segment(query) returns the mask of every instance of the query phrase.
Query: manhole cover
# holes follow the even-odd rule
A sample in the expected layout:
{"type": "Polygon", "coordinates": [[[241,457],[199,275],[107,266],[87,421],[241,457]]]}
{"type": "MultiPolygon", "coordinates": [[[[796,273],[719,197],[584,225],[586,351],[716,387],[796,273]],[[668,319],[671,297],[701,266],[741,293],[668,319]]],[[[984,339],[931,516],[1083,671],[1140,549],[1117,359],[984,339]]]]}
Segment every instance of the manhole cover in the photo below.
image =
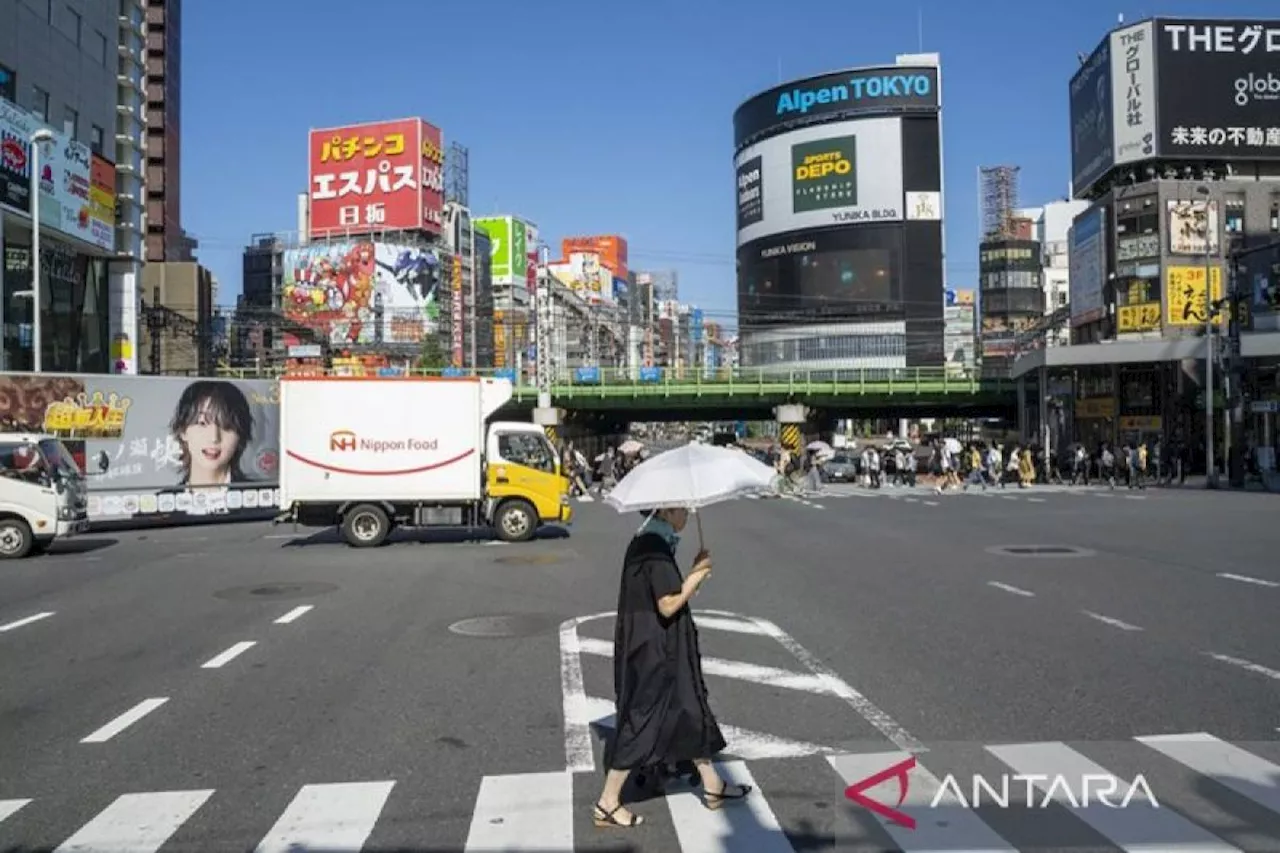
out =
{"type": "Polygon", "coordinates": [[[311,597],[331,593],[340,588],[336,585],[322,582],[264,582],[257,584],[230,588],[214,593],[215,597],[231,601],[262,600],[287,600],[311,597]]]}
{"type": "Polygon", "coordinates": [[[507,556],[495,558],[494,562],[504,564],[544,565],[556,563],[562,561],[560,556],[549,554],[534,554],[532,555],[519,555],[507,556]]]}
{"type": "Polygon", "coordinates": [[[1061,558],[1094,556],[1096,552],[1092,550],[1073,546],[1053,545],[1014,545],[1010,546],[996,546],[986,549],[988,553],[1015,557],[1038,558],[1061,558]]]}
{"type": "Polygon", "coordinates": [[[497,615],[476,617],[459,621],[449,625],[449,630],[454,633],[469,637],[498,638],[526,637],[546,631],[558,624],[552,617],[534,614],[517,614],[513,615],[497,615]]]}

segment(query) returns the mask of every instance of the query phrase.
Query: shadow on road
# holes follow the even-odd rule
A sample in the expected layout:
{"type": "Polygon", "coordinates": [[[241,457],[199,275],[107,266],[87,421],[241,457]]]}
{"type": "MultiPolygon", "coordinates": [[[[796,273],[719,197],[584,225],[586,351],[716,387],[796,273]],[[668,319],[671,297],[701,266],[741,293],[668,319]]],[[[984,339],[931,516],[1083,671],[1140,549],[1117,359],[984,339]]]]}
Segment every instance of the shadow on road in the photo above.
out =
{"type": "Polygon", "coordinates": [[[53,542],[45,553],[49,556],[59,556],[84,554],[110,547],[119,543],[119,539],[109,538],[94,538],[86,536],[82,537],[75,537],[53,542]]]}
{"type": "MultiPolygon", "coordinates": [[[[493,528],[483,527],[466,529],[414,530],[394,530],[386,541],[385,545],[429,544],[465,544],[469,543],[484,544],[501,542],[493,528]]],[[[303,536],[285,541],[281,547],[307,547],[317,545],[335,545],[346,544],[337,529],[327,528],[308,536],[303,536]]],[[[568,538],[570,534],[566,528],[548,526],[539,529],[532,541],[542,541],[568,538]]]]}

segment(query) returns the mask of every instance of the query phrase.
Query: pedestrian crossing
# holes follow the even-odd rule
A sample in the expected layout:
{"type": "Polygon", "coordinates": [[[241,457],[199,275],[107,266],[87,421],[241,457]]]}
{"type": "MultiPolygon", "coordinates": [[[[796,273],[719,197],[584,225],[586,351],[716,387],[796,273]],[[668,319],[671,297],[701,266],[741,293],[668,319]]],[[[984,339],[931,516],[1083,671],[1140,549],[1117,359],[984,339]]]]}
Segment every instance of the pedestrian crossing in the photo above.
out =
{"type": "Polygon", "coordinates": [[[729,755],[717,765],[727,782],[753,786],[750,797],[714,812],[704,807],[701,793],[686,782],[670,783],[664,795],[628,799],[628,806],[646,822],[635,830],[597,830],[590,813],[602,781],[598,774],[559,771],[485,776],[447,790],[425,791],[415,780],[330,782],[300,786],[278,813],[268,814],[270,798],[249,798],[214,789],[132,792],[70,807],[53,799],[0,799],[0,850],[107,851],[137,853],[183,849],[253,850],[259,853],[379,850],[380,830],[391,825],[397,838],[413,837],[412,850],[477,853],[597,850],[600,843],[630,843],[629,850],[665,853],[777,853],[821,849],[991,851],[1045,849],[1111,849],[1190,853],[1244,850],[1280,850],[1280,760],[1275,744],[1239,745],[1203,732],[1137,736],[1119,743],[1070,744],[1063,742],[934,746],[927,753],[834,751],[806,757],[747,761],[729,755]],[[431,804],[456,797],[471,802],[470,812],[445,821],[431,804]],[[73,813],[88,817],[78,826],[63,826],[73,813]],[[244,827],[257,827],[250,837],[233,837],[244,827]]]}

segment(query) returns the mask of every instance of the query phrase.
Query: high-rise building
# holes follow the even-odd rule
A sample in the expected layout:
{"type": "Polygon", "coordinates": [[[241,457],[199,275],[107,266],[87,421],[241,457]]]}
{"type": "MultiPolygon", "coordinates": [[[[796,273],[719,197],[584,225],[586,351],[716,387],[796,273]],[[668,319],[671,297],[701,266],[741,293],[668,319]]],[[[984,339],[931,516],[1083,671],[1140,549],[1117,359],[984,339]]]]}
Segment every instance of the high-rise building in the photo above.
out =
{"type": "Polygon", "coordinates": [[[109,279],[110,333],[112,373],[137,374],[137,345],[139,340],[140,272],[144,259],[145,193],[143,153],[145,142],[145,44],[146,26],[144,0],[117,0],[116,45],[114,61],[116,68],[116,114],[111,125],[115,167],[115,260],[111,263],[109,279]]]}
{"type": "Polygon", "coordinates": [[[181,0],[146,0],[146,51],[145,68],[146,90],[146,261],[193,261],[196,242],[183,232],[181,220],[181,0]]]}

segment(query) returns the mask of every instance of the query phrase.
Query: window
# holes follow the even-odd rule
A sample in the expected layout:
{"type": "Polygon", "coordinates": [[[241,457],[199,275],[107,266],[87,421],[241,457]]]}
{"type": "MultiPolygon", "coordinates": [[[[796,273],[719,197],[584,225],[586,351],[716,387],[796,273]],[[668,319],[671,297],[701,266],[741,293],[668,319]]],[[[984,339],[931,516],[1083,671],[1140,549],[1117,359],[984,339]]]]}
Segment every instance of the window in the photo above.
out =
{"type": "Polygon", "coordinates": [[[6,66],[0,64],[0,97],[16,103],[17,98],[16,91],[16,75],[14,71],[6,66]]]}
{"type": "Polygon", "coordinates": [[[96,30],[90,46],[91,55],[94,60],[106,67],[107,65],[108,41],[106,35],[96,30]]]}
{"type": "Polygon", "coordinates": [[[49,117],[50,97],[49,93],[38,86],[32,85],[32,92],[31,111],[39,117],[42,121],[47,122],[49,117]]]}
{"type": "Polygon", "coordinates": [[[96,125],[91,125],[90,138],[90,146],[92,151],[100,156],[104,155],[104,138],[105,134],[104,129],[96,125]]]}
{"type": "Polygon", "coordinates": [[[78,135],[78,111],[68,106],[64,108],[63,131],[69,138],[76,139],[78,135]]]}
{"type": "Polygon", "coordinates": [[[64,32],[77,46],[81,46],[81,35],[82,25],[81,16],[75,11],[68,6],[64,10],[64,32]]]}
{"type": "Polygon", "coordinates": [[[501,433],[498,438],[498,453],[501,458],[513,464],[521,465],[550,473],[555,472],[555,457],[544,437],[529,433],[501,433]]]}

